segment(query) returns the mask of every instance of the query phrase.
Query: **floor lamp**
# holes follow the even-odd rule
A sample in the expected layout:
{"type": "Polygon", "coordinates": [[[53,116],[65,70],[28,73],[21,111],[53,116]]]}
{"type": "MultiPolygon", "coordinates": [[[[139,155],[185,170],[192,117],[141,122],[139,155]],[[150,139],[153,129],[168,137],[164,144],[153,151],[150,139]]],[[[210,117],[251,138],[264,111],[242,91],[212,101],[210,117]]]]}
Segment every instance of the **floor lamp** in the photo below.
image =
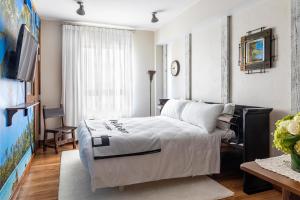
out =
{"type": "Polygon", "coordinates": [[[152,82],[154,75],[156,72],[155,70],[148,70],[149,77],[150,81],[150,96],[149,94],[150,98],[150,116],[152,116],[152,82]]]}

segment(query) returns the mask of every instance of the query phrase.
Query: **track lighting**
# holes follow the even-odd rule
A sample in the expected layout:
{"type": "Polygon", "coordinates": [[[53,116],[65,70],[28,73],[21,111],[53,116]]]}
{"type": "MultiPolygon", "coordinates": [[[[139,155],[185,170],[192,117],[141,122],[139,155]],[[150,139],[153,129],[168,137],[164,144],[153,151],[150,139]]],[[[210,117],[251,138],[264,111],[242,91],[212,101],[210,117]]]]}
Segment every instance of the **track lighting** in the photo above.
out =
{"type": "Polygon", "coordinates": [[[78,10],[77,8],[77,11],[76,11],[78,15],[84,16],[85,15],[84,4],[83,6],[83,1],[77,1],[77,2],[79,5],[80,6],[78,10]]]}
{"type": "Polygon", "coordinates": [[[152,12],[152,17],[151,21],[152,23],[156,23],[160,20],[156,17],[157,12],[152,12]]]}

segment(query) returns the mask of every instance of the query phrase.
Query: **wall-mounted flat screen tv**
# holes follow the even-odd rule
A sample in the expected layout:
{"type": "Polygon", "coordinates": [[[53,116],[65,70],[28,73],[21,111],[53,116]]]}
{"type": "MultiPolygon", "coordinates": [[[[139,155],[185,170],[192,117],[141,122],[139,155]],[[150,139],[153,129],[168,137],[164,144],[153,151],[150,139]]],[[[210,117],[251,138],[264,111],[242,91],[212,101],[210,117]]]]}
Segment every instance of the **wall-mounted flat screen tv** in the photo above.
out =
{"type": "Polygon", "coordinates": [[[20,29],[17,42],[16,52],[12,53],[11,57],[10,58],[10,63],[8,71],[8,78],[17,79],[23,81],[25,81],[30,82],[34,80],[36,62],[38,47],[38,43],[25,24],[23,24],[20,29]]]}

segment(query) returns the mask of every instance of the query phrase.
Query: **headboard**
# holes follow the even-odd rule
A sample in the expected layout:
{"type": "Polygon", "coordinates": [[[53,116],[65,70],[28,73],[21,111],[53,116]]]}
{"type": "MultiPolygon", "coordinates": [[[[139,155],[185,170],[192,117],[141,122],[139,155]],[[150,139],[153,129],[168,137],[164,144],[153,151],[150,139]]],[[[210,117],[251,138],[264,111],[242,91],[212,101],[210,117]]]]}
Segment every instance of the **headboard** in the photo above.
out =
{"type": "MultiPolygon", "coordinates": [[[[242,144],[246,150],[249,145],[257,146],[261,146],[261,148],[256,148],[260,151],[262,147],[263,148],[262,152],[269,152],[270,122],[270,112],[274,109],[254,106],[241,105],[235,105],[234,120],[233,124],[230,128],[235,131],[237,137],[235,142],[238,144],[242,144]]],[[[160,104],[161,108],[170,99],[160,99],[160,104]]],[[[219,103],[213,102],[204,102],[211,104],[217,104],[219,103]]]]}
{"type": "MultiPolygon", "coordinates": [[[[236,126],[232,125],[230,128],[236,132],[238,139],[238,143],[242,143],[246,139],[245,134],[249,133],[247,132],[251,125],[255,125],[255,128],[259,130],[263,130],[268,131],[268,136],[269,134],[269,116],[270,112],[274,109],[270,108],[260,107],[254,106],[240,105],[236,104],[235,107],[234,115],[234,119],[233,119],[236,126]]],[[[210,102],[206,102],[204,103],[213,104],[218,104],[220,103],[210,102]]],[[[254,129],[254,127],[251,128],[254,129]]]]}
{"type": "Polygon", "coordinates": [[[233,125],[231,128],[237,133],[238,138],[238,142],[243,142],[248,139],[250,133],[249,132],[253,131],[257,131],[267,133],[268,138],[270,133],[269,128],[269,115],[272,110],[272,108],[267,108],[251,106],[241,105],[235,105],[235,110],[234,115],[237,116],[237,123],[236,121],[237,126],[236,129],[233,125]],[[255,126],[256,127],[251,127],[251,126],[255,126]]]}

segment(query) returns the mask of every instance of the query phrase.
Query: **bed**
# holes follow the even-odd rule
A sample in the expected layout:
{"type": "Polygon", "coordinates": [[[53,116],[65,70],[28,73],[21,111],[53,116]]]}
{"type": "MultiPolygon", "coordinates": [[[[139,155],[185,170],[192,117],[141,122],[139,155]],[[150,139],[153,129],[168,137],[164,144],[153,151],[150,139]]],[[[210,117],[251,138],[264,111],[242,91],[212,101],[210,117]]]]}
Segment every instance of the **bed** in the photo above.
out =
{"type": "MultiPolygon", "coordinates": [[[[166,116],[157,116],[153,117],[119,119],[126,128],[127,132],[138,132],[144,130],[155,134],[160,139],[161,151],[154,153],[132,156],[116,157],[112,157],[108,159],[95,159],[93,150],[91,130],[85,121],[80,124],[78,131],[78,136],[80,157],[83,164],[87,170],[91,178],[91,187],[94,192],[98,188],[122,186],[165,179],[193,176],[215,174],[220,173],[220,152],[221,140],[224,138],[228,139],[234,136],[234,132],[230,130],[222,130],[217,128],[209,133],[202,127],[186,121],[166,116]]],[[[104,126],[103,120],[95,120],[94,124],[98,123],[99,127],[104,126]]]]}

